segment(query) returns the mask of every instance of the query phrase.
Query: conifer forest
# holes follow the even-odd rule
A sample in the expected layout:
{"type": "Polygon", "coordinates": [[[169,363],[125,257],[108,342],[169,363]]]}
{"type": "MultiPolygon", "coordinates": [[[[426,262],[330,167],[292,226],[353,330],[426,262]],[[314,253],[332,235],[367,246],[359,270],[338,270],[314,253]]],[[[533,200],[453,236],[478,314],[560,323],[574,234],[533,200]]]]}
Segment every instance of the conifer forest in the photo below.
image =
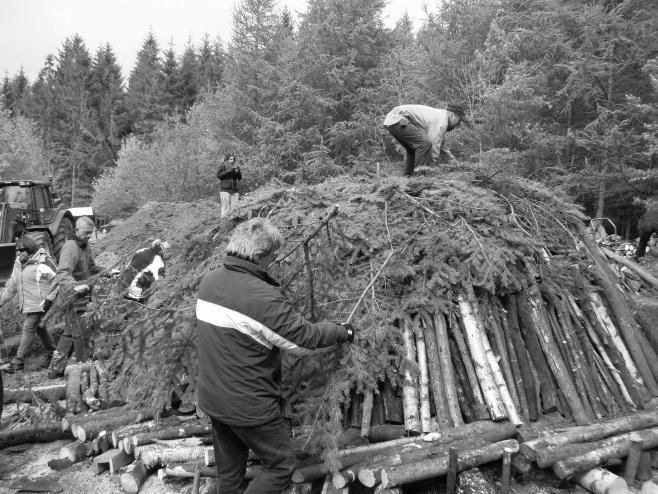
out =
{"type": "MultiPolygon", "coordinates": [[[[658,24],[657,0],[448,0],[428,2],[424,22],[415,26],[406,13],[390,27],[383,22],[385,0],[309,0],[305,11],[294,16],[274,0],[238,0],[234,6],[232,36],[224,40],[209,34],[178,52],[151,32],[145,33],[132,68],[121,67],[109,42],[94,51],[74,32],[48,55],[34,81],[21,72],[4,75],[0,85],[0,180],[49,180],[65,207],[91,206],[103,223],[92,249],[103,272],[88,279],[93,292],[87,311],[94,356],[89,362],[69,362],[63,377],[46,380],[34,347],[24,373],[5,377],[4,409],[0,423],[0,494],[14,492],[35,475],[23,443],[39,442],[54,474],[47,477],[66,492],[214,492],[215,461],[209,418],[198,405],[197,298],[203,276],[224,263],[226,243],[238,225],[255,217],[266,217],[286,239],[269,269],[287,300],[309,321],[349,322],[357,328],[353,344],[339,343],[331,353],[282,357],[282,412],[290,427],[298,462],[288,493],[506,493],[591,492],[597,494],[658,492],[658,257],[654,240],[643,258],[634,246],[658,207],[658,24]],[[464,107],[471,121],[450,131],[445,139],[456,159],[417,168],[411,177],[404,177],[405,151],[382,125],[387,113],[401,104],[464,107]],[[156,240],[167,240],[166,275],[157,281],[144,304],[128,300],[111,272],[124,272],[136,251],[156,240]],[[232,154],[241,168],[240,199],[229,215],[220,218],[218,167],[232,154]]],[[[0,360],[17,348],[22,320],[14,302],[0,308],[0,360]]],[[[47,315],[48,330],[56,336],[66,328],[66,301],[56,300],[47,315]]],[[[257,476],[263,465],[250,454],[246,477],[257,476]]]]}

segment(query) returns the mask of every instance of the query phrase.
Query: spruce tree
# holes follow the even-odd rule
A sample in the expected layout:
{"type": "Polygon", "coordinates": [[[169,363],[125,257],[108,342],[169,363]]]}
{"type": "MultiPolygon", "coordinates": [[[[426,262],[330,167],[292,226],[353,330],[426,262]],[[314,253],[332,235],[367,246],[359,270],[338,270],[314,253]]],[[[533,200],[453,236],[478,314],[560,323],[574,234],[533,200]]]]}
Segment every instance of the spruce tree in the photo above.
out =
{"type": "Polygon", "coordinates": [[[224,69],[224,63],[225,55],[221,40],[218,38],[212,42],[207,33],[202,40],[198,52],[198,69],[199,91],[210,93],[215,91],[221,82],[224,69]]]}

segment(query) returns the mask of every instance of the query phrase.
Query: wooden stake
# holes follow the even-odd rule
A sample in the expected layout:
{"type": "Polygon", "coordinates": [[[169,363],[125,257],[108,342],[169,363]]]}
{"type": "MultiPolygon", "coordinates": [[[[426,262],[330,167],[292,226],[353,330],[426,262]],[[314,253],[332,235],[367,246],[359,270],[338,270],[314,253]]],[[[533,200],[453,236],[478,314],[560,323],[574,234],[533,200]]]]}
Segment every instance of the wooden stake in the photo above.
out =
{"type": "Polygon", "coordinates": [[[638,469],[643,449],[643,441],[640,437],[634,436],[631,439],[631,444],[627,456],[624,475],[624,480],[628,483],[632,483],[635,479],[638,469]]]}
{"type": "Polygon", "coordinates": [[[451,426],[458,427],[464,424],[460,410],[456,387],[455,371],[452,362],[446,322],[443,314],[437,310],[432,318],[439,359],[440,369],[443,384],[442,388],[445,393],[445,400],[441,401],[447,405],[451,426]]]}
{"type": "Polygon", "coordinates": [[[501,483],[500,494],[508,494],[509,492],[511,461],[513,451],[509,448],[505,448],[503,454],[502,468],[501,477],[501,483]]]}
{"type": "Polygon", "coordinates": [[[360,433],[361,437],[367,437],[369,434],[372,414],[373,408],[373,390],[365,390],[363,397],[362,415],[361,426],[361,431],[360,433]]]}
{"type": "Polygon", "coordinates": [[[450,448],[449,450],[448,465],[447,469],[446,486],[446,494],[455,494],[458,464],[458,450],[455,448],[450,448]]]}
{"type": "Polygon", "coordinates": [[[651,453],[647,451],[643,451],[640,458],[638,469],[636,477],[637,480],[643,482],[652,478],[652,468],[651,464],[652,462],[651,453]]]}
{"type": "Polygon", "coordinates": [[[429,395],[429,381],[428,360],[423,328],[421,328],[421,318],[417,316],[412,323],[414,334],[416,338],[417,359],[419,370],[420,411],[421,432],[425,433],[430,432],[431,428],[430,402],[429,395]]]}
{"type": "MultiPolygon", "coordinates": [[[[422,323],[422,329],[426,346],[427,356],[427,364],[429,373],[433,399],[436,412],[436,417],[440,430],[452,427],[452,420],[448,408],[447,400],[446,381],[443,375],[441,363],[441,356],[438,348],[436,335],[432,319],[423,314],[422,323]]],[[[456,397],[452,397],[456,402],[456,397]]]]}
{"type": "Polygon", "coordinates": [[[419,400],[418,393],[417,376],[412,367],[416,365],[416,350],[413,335],[411,322],[405,319],[400,319],[400,324],[402,333],[405,352],[405,358],[406,362],[403,362],[403,409],[405,426],[408,431],[421,432],[421,425],[419,419],[419,400]]]}

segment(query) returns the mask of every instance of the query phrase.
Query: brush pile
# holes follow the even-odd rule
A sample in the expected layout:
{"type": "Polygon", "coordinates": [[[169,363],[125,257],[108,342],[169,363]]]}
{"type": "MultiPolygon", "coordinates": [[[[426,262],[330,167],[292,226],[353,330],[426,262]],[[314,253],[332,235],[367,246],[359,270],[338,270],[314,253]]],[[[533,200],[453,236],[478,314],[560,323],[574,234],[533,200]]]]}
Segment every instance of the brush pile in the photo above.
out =
{"type": "MultiPolygon", "coordinates": [[[[658,396],[657,336],[620,288],[619,279],[585,227],[585,219],[580,209],[559,195],[533,182],[505,175],[485,176],[477,169],[464,169],[448,173],[431,172],[412,178],[341,177],[316,186],[295,188],[273,184],[242,200],[232,218],[219,220],[217,204],[150,204],[98,243],[97,250],[120,264],[130,259],[129,254],[156,236],[172,242],[165,279],[158,284],[145,307],[131,303],[115,293],[93,303],[98,349],[109,355],[110,389],[128,402],[157,409],[193,403],[195,383],[194,310],[197,286],[204,274],[221,265],[224,245],[235,224],[254,216],[266,216],[283,231],[287,241],[271,271],[290,300],[311,320],[351,321],[358,330],[356,342],[325,355],[284,360],[286,415],[308,438],[303,445],[308,451],[325,451],[323,475],[347,468],[337,449],[347,443],[389,441],[407,435],[452,431],[483,421],[493,421],[503,428],[535,421],[555,411],[577,425],[644,409],[652,396],[658,396]]],[[[377,461],[395,468],[387,473],[387,489],[443,473],[422,463],[448,454],[435,444],[436,452],[396,460],[380,453],[377,461]]],[[[506,434],[495,434],[496,442],[472,445],[471,449],[488,448],[469,468],[519,448],[506,434]]]]}

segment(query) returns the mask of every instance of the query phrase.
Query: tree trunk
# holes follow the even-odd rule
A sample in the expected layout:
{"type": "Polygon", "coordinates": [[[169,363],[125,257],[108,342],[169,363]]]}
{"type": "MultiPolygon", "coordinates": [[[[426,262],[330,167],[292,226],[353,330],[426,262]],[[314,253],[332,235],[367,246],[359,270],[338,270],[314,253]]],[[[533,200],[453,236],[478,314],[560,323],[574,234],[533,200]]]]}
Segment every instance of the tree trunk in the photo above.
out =
{"type": "Polygon", "coordinates": [[[436,335],[433,322],[431,316],[423,315],[423,324],[424,338],[427,355],[427,362],[433,399],[436,412],[436,417],[440,430],[452,427],[453,423],[448,408],[446,386],[446,380],[443,376],[441,362],[441,355],[438,348],[436,335]]]}
{"type": "Polygon", "coordinates": [[[96,438],[101,431],[107,431],[109,434],[115,428],[142,421],[152,419],[154,414],[152,410],[144,410],[140,411],[134,410],[118,415],[100,417],[96,420],[89,421],[81,424],[72,426],[71,431],[76,438],[84,442],[96,438]]]}
{"type": "Polygon", "coordinates": [[[403,318],[399,322],[401,326],[405,355],[405,360],[402,364],[403,381],[403,397],[402,401],[403,405],[404,421],[406,430],[420,432],[421,428],[419,414],[418,379],[411,366],[416,366],[416,351],[411,322],[403,318]]]}
{"type": "Polygon", "coordinates": [[[651,410],[631,414],[621,417],[585,426],[564,428],[553,434],[524,442],[520,445],[520,450],[523,455],[532,460],[536,460],[535,451],[552,446],[561,446],[574,443],[580,443],[596,441],[612,436],[650,428],[658,427],[658,410],[651,410]]]}
{"type": "Polygon", "coordinates": [[[459,405],[459,401],[457,396],[456,383],[451,357],[451,352],[448,337],[446,321],[444,315],[438,311],[432,317],[438,356],[440,367],[440,373],[442,381],[442,389],[446,395],[442,401],[447,407],[447,411],[450,416],[450,427],[458,427],[464,423],[459,405]]]}
{"type": "Polygon", "coordinates": [[[424,433],[430,432],[431,424],[429,389],[429,377],[427,352],[424,334],[424,329],[421,327],[422,321],[419,315],[413,320],[413,331],[416,339],[417,359],[419,370],[419,377],[420,419],[421,431],[424,433]]]}
{"type": "Polygon", "coordinates": [[[652,428],[628,433],[616,436],[596,442],[591,444],[592,449],[588,452],[583,454],[563,459],[554,463],[553,468],[554,473],[561,479],[569,478],[576,473],[585,471],[600,465],[614,458],[621,458],[627,455],[633,443],[636,438],[644,442],[645,449],[651,449],[658,446],[658,428],[652,428]]]}
{"type": "Polygon", "coordinates": [[[180,426],[169,427],[162,429],[146,432],[137,433],[132,436],[131,441],[134,447],[151,444],[159,440],[168,440],[182,438],[186,438],[194,436],[204,436],[212,433],[212,428],[211,424],[197,422],[189,424],[181,424],[180,426]]]}
{"type": "Polygon", "coordinates": [[[77,440],[67,445],[62,447],[60,451],[60,458],[65,458],[69,459],[72,463],[76,463],[82,461],[91,456],[92,452],[90,443],[84,443],[78,440],[77,440]]]}
{"type": "Polygon", "coordinates": [[[594,468],[594,469],[575,475],[573,481],[580,485],[589,491],[595,494],[626,494],[628,492],[628,485],[624,479],[602,468],[594,468]]]}
{"type": "Polygon", "coordinates": [[[465,296],[461,294],[458,297],[459,307],[466,337],[480,387],[488,409],[493,420],[500,420],[506,418],[508,415],[502,400],[488,360],[485,347],[483,343],[483,339],[487,335],[483,335],[479,326],[473,306],[465,296]]]}
{"type": "Polygon", "coordinates": [[[653,288],[658,290],[658,278],[654,277],[650,272],[628,258],[621,256],[605,248],[601,248],[602,252],[610,259],[627,267],[637,274],[653,288]]]}
{"type": "Polygon", "coordinates": [[[141,459],[145,468],[150,469],[172,463],[199,462],[204,461],[207,449],[213,450],[205,446],[179,447],[169,447],[157,444],[149,444],[151,445],[140,446],[135,448],[135,457],[141,459]]]}
{"type": "Polygon", "coordinates": [[[50,385],[40,386],[26,388],[9,389],[9,388],[4,389],[4,404],[15,403],[30,403],[36,400],[35,399],[51,403],[56,403],[58,401],[66,398],[66,384],[54,384],[50,385]]]}
{"type": "MultiPolygon", "coordinates": [[[[441,457],[402,465],[386,470],[382,476],[382,486],[386,488],[394,487],[418,481],[445,475],[448,469],[448,455],[441,457]]],[[[508,440],[492,444],[479,448],[459,452],[458,467],[458,471],[466,470],[501,458],[506,448],[512,449],[513,452],[518,451],[518,442],[514,440],[508,440]]]]}
{"type": "Polygon", "coordinates": [[[132,464],[128,465],[124,472],[120,476],[120,485],[126,494],[137,494],[142,485],[145,481],[149,474],[149,472],[141,460],[135,460],[132,464]]]}
{"type": "Polygon", "coordinates": [[[0,431],[0,450],[12,446],[25,443],[49,442],[61,439],[69,439],[71,434],[67,431],[63,431],[59,422],[48,422],[25,426],[11,430],[0,431]]]}
{"type": "MultiPolygon", "coordinates": [[[[456,385],[455,389],[458,402],[461,413],[467,423],[469,423],[479,419],[473,409],[476,405],[474,398],[468,399],[474,396],[468,380],[467,372],[461,357],[457,344],[453,338],[449,338],[448,343],[450,350],[452,364],[455,370],[455,374],[456,385]]],[[[488,419],[489,415],[486,410],[482,410],[483,419],[488,419]]]]}

